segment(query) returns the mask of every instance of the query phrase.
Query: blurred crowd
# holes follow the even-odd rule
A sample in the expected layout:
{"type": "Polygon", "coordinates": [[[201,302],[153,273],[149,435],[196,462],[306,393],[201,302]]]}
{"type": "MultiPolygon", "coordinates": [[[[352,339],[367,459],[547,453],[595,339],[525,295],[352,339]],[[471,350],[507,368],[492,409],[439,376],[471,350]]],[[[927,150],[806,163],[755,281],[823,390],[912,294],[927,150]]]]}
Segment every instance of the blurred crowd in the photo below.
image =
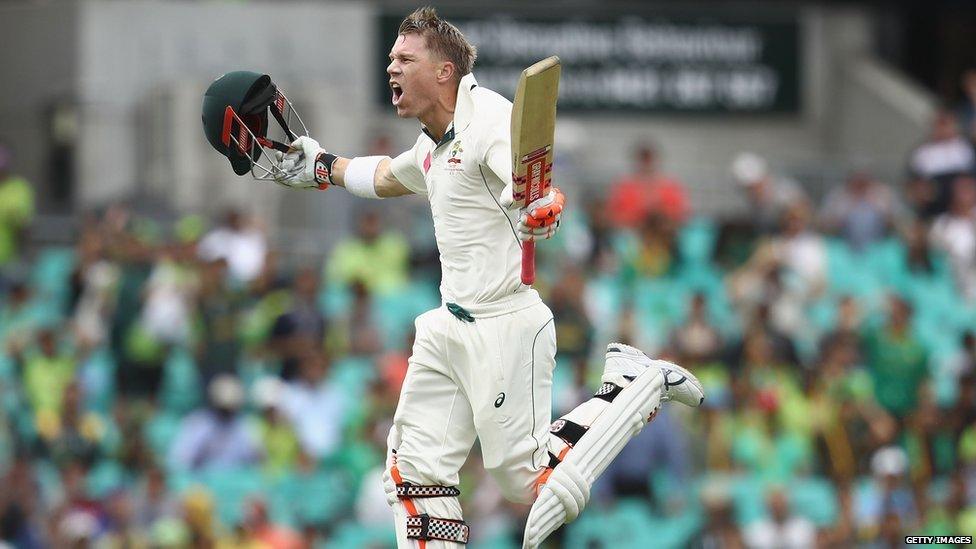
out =
{"type": "MultiPolygon", "coordinates": [[[[631,172],[594,194],[572,193],[563,228],[554,240],[540,246],[539,288],[556,317],[558,349],[553,413],[563,413],[589,397],[599,381],[606,342],[619,340],[680,363],[700,375],[708,395],[703,410],[666,407],[599,479],[587,512],[552,538],[552,546],[581,547],[731,547],[900,546],[906,534],[976,534],[976,73],[965,78],[974,101],[955,111],[939,111],[925,140],[908,156],[905,180],[885,183],[860,167],[819,198],[761,154],[742,152],[729,165],[729,177],[749,205],[742,215],[721,219],[701,217],[680,178],[664,173],[659,152],[647,143],[636,148],[631,172]]],[[[0,149],[0,484],[0,547],[390,547],[393,542],[391,518],[380,483],[386,436],[407,366],[416,315],[439,304],[437,254],[411,243],[376,210],[362,209],[349,233],[318,263],[289,262],[271,245],[261,220],[234,210],[215,220],[190,215],[164,224],[118,203],[83,217],[72,247],[34,245],[28,236],[35,204],[31,185],[7,171],[10,154],[0,149]]],[[[481,469],[476,448],[462,475],[462,498],[476,547],[518,547],[527,507],[506,503],[481,469]]]]}

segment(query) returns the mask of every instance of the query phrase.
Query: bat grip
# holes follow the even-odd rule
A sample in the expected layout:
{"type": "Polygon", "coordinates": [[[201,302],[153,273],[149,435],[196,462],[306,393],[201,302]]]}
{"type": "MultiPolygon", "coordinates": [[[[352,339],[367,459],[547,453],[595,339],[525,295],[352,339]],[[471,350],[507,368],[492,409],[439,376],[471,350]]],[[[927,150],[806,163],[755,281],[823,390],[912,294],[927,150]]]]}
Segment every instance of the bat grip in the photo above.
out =
{"type": "Polygon", "coordinates": [[[522,246],[521,280],[524,285],[532,285],[535,279],[535,242],[524,242],[522,246]]]}

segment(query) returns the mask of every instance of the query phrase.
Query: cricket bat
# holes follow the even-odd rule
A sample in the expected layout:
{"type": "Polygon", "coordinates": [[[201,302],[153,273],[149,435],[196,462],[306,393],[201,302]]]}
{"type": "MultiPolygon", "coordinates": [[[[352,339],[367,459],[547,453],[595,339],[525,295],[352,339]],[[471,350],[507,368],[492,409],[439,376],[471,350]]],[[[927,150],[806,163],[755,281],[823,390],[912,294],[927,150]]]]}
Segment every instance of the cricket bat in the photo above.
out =
{"type": "MultiPolygon", "coordinates": [[[[523,208],[534,201],[548,194],[551,184],[556,107],[561,67],[558,56],[551,56],[532,65],[522,72],[516,89],[511,120],[511,135],[513,182],[513,199],[523,208]]],[[[522,247],[521,282],[530,286],[535,280],[535,242],[523,242],[522,247]]]]}

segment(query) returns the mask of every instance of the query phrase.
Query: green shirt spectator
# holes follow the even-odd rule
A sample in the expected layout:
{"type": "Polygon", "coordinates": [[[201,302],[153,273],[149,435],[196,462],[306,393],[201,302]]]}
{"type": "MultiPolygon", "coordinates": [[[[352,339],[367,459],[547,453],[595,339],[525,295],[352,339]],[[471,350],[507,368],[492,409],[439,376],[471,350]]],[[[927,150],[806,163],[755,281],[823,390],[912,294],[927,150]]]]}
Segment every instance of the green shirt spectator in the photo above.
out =
{"type": "Polygon", "coordinates": [[[49,414],[56,418],[60,416],[65,390],[73,380],[75,368],[75,360],[70,354],[58,351],[54,331],[46,328],[38,335],[38,348],[27,351],[24,358],[24,386],[28,400],[36,416],[43,414],[46,418],[49,414]]]}
{"type": "Polygon", "coordinates": [[[34,200],[34,191],[30,183],[25,178],[9,173],[11,155],[8,149],[0,144],[0,265],[5,265],[19,256],[19,243],[22,232],[29,224],[33,218],[35,209],[34,200]]]}
{"type": "Polygon", "coordinates": [[[903,418],[916,408],[918,400],[918,390],[928,378],[928,354],[926,349],[910,329],[911,308],[906,302],[894,296],[890,301],[890,310],[888,322],[885,326],[866,332],[863,343],[865,360],[872,377],[876,399],[881,406],[897,417],[903,418]]]}
{"type": "Polygon", "coordinates": [[[376,212],[369,212],[361,216],[355,238],[342,240],[334,249],[326,267],[326,273],[329,280],[345,286],[357,280],[362,281],[371,295],[389,295],[405,288],[408,280],[409,256],[409,246],[407,241],[401,234],[390,232],[382,233],[381,219],[376,212]]]}

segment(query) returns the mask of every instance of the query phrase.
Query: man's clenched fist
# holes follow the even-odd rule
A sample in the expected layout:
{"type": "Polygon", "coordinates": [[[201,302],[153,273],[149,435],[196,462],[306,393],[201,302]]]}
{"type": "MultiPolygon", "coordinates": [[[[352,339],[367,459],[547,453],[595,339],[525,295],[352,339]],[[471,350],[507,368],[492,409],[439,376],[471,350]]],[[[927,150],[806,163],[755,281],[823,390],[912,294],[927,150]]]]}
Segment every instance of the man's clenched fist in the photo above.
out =
{"type": "Polygon", "coordinates": [[[275,180],[282,185],[295,188],[311,188],[326,189],[331,183],[331,171],[335,156],[328,153],[322,148],[316,140],[306,136],[301,136],[290,144],[291,151],[279,157],[281,173],[275,180]]]}

